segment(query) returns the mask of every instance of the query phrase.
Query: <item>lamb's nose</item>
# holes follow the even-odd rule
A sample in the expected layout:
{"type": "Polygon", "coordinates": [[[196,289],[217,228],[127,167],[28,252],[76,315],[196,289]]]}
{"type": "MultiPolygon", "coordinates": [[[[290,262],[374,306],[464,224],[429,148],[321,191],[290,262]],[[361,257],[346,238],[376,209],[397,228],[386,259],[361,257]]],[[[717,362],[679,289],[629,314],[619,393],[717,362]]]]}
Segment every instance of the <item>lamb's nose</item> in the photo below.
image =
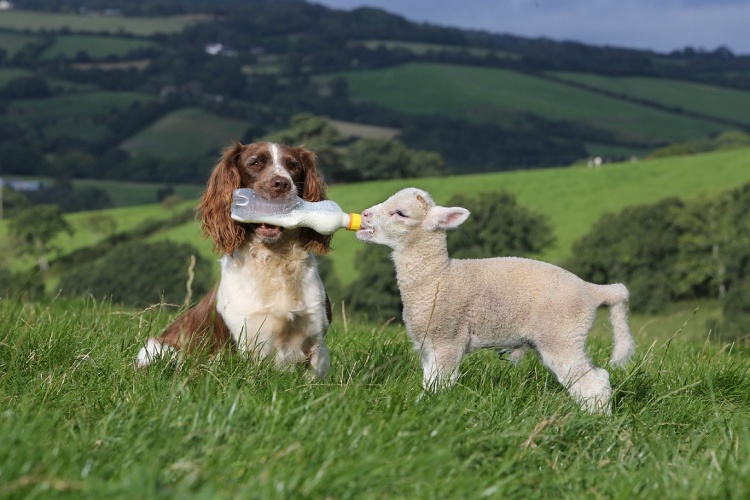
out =
{"type": "Polygon", "coordinates": [[[287,178],[279,176],[275,176],[271,181],[271,187],[275,194],[283,194],[289,192],[291,188],[291,182],[287,178]]]}
{"type": "Polygon", "coordinates": [[[371,216],[371,212],[368,208],[361,213],[362,218],[368,218],[371,216]]]}

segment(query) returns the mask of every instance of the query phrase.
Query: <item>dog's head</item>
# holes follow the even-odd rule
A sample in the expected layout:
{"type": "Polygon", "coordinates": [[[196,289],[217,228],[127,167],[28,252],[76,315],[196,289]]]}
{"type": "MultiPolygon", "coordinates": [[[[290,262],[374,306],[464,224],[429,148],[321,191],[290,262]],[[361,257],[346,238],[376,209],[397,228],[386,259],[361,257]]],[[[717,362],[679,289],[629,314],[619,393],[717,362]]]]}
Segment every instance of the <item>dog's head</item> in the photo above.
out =
{"type": "MultiPolygon", "coordinates": [[[[214,251],[221,254],[231,253],[249,238],[271,244],[282,238],[284,229],[263,224],[238,223],[230,217],[234,189],[243,188],[252,188],[262,197],[271,200],[288,200],[296,196],[312,202],[325,200],[326,186],[318,172],[314,153],[302,147],[292,147],[266,142],[243,145],[236,142],[225,150],[220,161],[213,170],[198,208],[204,236],[210,236],[214,242],[214,251]]],[[[301,228],[297,230],[300,242],[307,249],[323,254],[329,250],[331,236],[321,235],[308,228],[301,228]]]]}

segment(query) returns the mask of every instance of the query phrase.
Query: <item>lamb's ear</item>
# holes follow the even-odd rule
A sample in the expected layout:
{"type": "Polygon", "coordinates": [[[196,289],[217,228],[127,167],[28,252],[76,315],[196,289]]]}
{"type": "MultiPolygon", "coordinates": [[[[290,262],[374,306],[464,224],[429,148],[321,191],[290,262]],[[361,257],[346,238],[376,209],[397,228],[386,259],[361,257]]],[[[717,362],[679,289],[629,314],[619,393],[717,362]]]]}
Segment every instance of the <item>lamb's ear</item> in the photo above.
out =
{"type": "Polygon", "coordinates": [[[428,211],[426,223],[429,230],[444,229],[442,230],[454,229],[464,222],[470,214],[470,211],[461,207],[445,207],[435,206],[428,211]]]}

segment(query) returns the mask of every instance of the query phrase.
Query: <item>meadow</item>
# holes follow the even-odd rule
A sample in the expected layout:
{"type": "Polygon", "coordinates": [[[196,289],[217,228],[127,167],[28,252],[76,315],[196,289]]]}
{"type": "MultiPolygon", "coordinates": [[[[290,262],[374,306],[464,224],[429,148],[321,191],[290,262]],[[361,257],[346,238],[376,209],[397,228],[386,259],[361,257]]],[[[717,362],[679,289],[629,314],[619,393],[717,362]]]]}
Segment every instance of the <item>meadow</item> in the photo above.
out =
{"type": "MultiPolygon", "coordinates": [[[[42,306],[0,301],[0,496],[7,498],[470,498],[744,498],[750,486],[750,376],[750,351],[740,346],[682,340],[682,330],[661,329],[656,339],[634,329],[640,347],[632,364],[624,371],[611,371],[615,393],[612,417],[583,414],[545,368],[529,353],[517,367],[486,350],[465,359],[457,387],[421,397],[419,363],[400,325],[343,323],[339,314],[326,339],[332,354],[332,370],[326,381],[309,381],[301,371],[278,372],[265,363],[253,364],[228,351],[214,361],[198,355],[175,363],[159,362],[143,373],[135,370],[131,361],[144,339],[160,330],[175,310],[122,311],[102,303],[57,301],[42,306]]],[[[600,365],[606,362],[611,345],[606,326],[597,324],[602,333],[590,340],[590,356],[600,365]]]]}
{"type": "Polygon", "coordinates": [[[610,92],[665,105],[696,113],[734,121],[745,125],[750,124],[750,92],[734,89],[717,87],[709,85],[683,81],[641,77],[611,77],[589,74],[562,72],[552,72],[552,76],[610,92]]]}
{"type": "Polygon", "coordinates": [[[170,113],[159,119],[135,135],[130,137],[120,144],[120,148],[132,154],[145,153],[160,158],[187,158],[199,156],[204,156],[211,151],[216,149],[218,145],[224,146],[229,145],[232,140],[241,140],[247,127],[247,123],[241,120],[222,117],[210,113],[199,108],[185,108],[170,113]]]}
{"type": "Polygon", "coordinates": [[[154,100],[155,96],[133,92],[89,91],[80,93],[71,93],[46,98],[32,99],[20,99],[12,101],[8,106],[8,111],[19,124],[39,128],[46,138],[51,139],[73,137],[86,141],[101,139],[108,131],[97,122],[96,117],[114,110],[127,109],[137,102],[145,102],[154,100]]]}
{"type": "Polygon", "coordinates": [[[85,52],[90,59],[104,59],[110,56],[120,57],[125,56],[132,51],[139,49],[154,48],[158,46],[152,41],[106,36],[64,35],[55,37],[54,43],[40,56],[43,61],[55,60],[60,57],[65,58],[74,58],[80,53],[85,52]]]}
{"type": "Polygon", "coordinates": [[[436,112],[435,103],[440,103],[439,112],[448,116],[478,122],[488,122],[511,126],[521,113],[533,113],[552,120],[563,120],[586,123],[615,133],[620,140],[647,144],[680,141],[689,137],[710,135],[725,129],[725,125],[669,112],[576,88],[546,79],[509,70],[466,66],[462,67],[425,63],[412,63],[399,66],[366,71],[344,73],[340,75],[347,79],[353,96],[402,112],[428,115],[436,112]]]}
{"type": "Polygon", "coordinates": [[[0,17],[0,28],[4,28],[16,30],[27,30],[33,32],[67,30],[71,32],[126,34],[141,36],[148,36],[159,33],[175,33],[184,29],[187,25],[201,21],[205,17],[197,16],[190,16],[150,17],[139,18],[116,16],[107,16],[91,14],[63,14],[17,10],[4,11],[0,17]]]}

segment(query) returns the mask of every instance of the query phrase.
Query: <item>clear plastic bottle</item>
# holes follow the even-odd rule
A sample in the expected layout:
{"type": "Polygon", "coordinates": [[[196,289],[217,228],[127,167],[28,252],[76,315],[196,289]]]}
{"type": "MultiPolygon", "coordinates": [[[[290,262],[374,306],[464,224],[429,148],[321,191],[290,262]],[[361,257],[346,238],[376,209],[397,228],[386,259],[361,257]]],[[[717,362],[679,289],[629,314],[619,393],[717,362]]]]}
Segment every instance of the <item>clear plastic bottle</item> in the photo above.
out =
{"type": "Polygon", "coordinates": [[[310,228],[321,234],[329,235],[343,228],[354,231],[360,229],[361,219],[360,214],[343,212],[339,205],[330,200],[326,200],[318,202],[309,202],[297,197],[290,201],[279,201],[262,199],[252,188],[242,188],[234,191],[233,200],[231,207],[231,218],[239,222],[263,223],[287,228],[306,227],[310,228]]]}

